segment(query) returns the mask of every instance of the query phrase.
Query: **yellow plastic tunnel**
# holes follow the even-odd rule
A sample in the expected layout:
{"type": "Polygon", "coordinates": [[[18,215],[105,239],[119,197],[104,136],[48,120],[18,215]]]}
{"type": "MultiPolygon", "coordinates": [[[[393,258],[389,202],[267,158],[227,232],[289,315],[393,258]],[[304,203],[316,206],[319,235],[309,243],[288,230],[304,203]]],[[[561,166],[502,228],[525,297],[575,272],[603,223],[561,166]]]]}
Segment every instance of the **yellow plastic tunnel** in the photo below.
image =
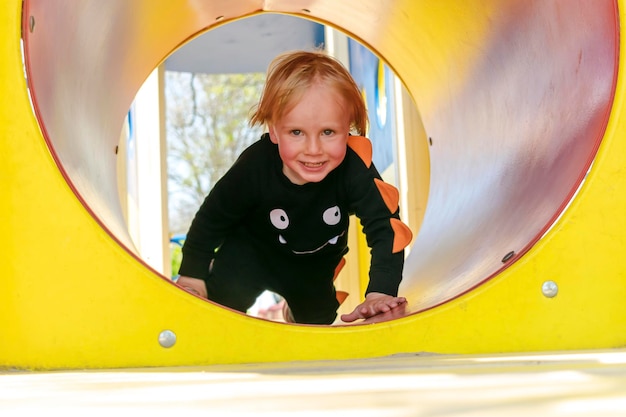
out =
{"type": "Polygon", "coordinates": [[[626,168],[623,61],[624,45],[619,38],[625,0],[389,0],[315,0],[180,0],[5,0],[0,8],[0,175],[3,193],[0,205],[0,257],[4,273],[0,281],[0,367],[34,369],[139,367],[374,357],[406,352],[483,353],[620,347],[626,345],[626,293],[626,168]],[[115,152],[125,115],[145,77],[182,43],[213,27],[261,13],[285,13],[329,24],[367,45],[389,64],[413,97],[422,127],[430,164],[418,166],[417,155],[407,155],[416,177],[429,179],[428,199],[422,223],[407,259],[401,293],[409,299],[412,315],[383,323],[331,327],[290,325],[251,318],[193,297],[146,266],[132,251],[118,198],[115,152]]]}

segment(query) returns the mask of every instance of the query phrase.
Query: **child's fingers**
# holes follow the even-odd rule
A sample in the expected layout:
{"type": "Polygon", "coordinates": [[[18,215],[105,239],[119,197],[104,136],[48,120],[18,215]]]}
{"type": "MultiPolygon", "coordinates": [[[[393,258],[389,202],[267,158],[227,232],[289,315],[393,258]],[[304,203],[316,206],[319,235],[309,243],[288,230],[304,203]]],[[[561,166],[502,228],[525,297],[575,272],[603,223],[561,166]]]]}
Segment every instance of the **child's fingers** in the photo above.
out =
{"type": "Polygon", "coordinates": [[[367,303],[363,303],[357,307],[350,313],[341,315],[341,320],[345,322],[351,322],[355,321],[359,319],[364,319],[376,314],[371,312],[372,306],[367,303]]]}
{"type": "Polygon", "coordinates": [[[382,300],[379,301],[373,305],[371,310],[366,318],[372,317],[378,314],[382,313],[386,313],[400,306],[406,302],[406,299],[403,297],[394,297],[394,298],[382,300]]]}
{"type": "Polygon", "coordinates": [[[382,313],[386,313],[406,302],[406,298],[402,297],[386,297],[378,299],[372,300],[367,300],[356,308],[352,313],[341,315],[341,320],[345,322],[352,322],[358,319],[367,319],[382,313]]]}
{"type": "Polygon", "coordinates": [[[193,288],[188,286],[184,286],[183,289],[191,293],[198,295],[200,295],[200,293],[196,290],[193,288]]]}
{"type": "Polygon", "coordinates": [[[356,321],[358,319],[363,318],[356,310],[348,314],[344,314],[341,316],[341,320],[348,323],[356,321]]]}

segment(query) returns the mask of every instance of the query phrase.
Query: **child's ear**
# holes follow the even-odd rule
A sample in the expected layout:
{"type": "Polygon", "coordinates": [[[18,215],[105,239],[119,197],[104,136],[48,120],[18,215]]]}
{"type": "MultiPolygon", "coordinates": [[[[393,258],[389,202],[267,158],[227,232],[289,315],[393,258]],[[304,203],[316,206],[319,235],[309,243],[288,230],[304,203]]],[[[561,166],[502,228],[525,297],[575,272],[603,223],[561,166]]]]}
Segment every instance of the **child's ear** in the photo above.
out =
{"type": "Polygon", "coordinates": [[[271,142],[275,144],[278,144],[278,140],[276,135],[275,133],[275,129],[272,127],[270,127],[269,130],[269,134],[271,142]]]}

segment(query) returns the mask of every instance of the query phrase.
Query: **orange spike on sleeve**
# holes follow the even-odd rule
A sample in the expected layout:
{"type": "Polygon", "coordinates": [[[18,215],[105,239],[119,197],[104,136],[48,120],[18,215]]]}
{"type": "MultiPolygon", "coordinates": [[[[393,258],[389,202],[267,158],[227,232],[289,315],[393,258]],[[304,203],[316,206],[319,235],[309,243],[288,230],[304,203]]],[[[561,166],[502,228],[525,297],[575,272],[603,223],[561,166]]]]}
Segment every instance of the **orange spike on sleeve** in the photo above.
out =
{"type": "MultiPolygon", "coordinates": [[[[346,263],[346,259],[342,258],[339,262],[335,269],[335,275],[334,273],[333,281],[335,281],[346,263]]],[[[336,291],[336,298],[340,306],[343,303],[348,296],[350,294],[344,291],[336,291]]]]}
{"type": "Polygon", "coordinates": [[[343,303],[348,296],[350,294],[344,291],[336,291],[336,298],[340,306],[343,303]]]}
{"type": "Polygon", "coordinates": [[[393,186],[377,178],[374,179],[375,184],[379,191],[386,205],[391,213],[395,213],[398,207],[399,201],[399,191],[393,186]]]}
{"type": "Polygon", "coordinates": [[[333,280],[334,282],[337,278],[339,274],[345,265],[346,264],[346,260],[345,257],[341,259],[335,269],[334,274],[333,280]]]}
{"type": "Polygon", "coordinates": [[[392,252],[397,253],[403,250],[407,246],[408,246],[412,239],[412,233],[409,227],[397,219],[393,218],[390,220],[392,228],[394,232],[394,238],[392,252]]]}
{"type": "Polygon", "coordinates": [[[370,140],[362,136],[348,136],[348,146],[355,151],[362,160],[368,169],[371,165],[373,152],[372,147],[370,140]]]}

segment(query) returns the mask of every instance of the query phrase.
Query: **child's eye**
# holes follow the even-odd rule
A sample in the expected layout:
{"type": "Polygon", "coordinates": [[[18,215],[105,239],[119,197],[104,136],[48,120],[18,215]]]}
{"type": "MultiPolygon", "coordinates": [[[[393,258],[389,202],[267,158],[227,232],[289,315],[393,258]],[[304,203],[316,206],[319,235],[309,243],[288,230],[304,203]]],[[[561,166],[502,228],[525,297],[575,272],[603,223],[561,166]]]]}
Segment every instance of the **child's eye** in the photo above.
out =
{"type": "Polygon", "coordinates": [[[331,135],[335,132],[334,131],[330,129],[327,129],[323,131],[323,134],[327,136],[331,135]]]}
{"type": "Polygon", "coordinates": [[[297,136],[298,136],[302,133],[301,130],[295,129],[291,131],[291,134],[297,136]]]}

